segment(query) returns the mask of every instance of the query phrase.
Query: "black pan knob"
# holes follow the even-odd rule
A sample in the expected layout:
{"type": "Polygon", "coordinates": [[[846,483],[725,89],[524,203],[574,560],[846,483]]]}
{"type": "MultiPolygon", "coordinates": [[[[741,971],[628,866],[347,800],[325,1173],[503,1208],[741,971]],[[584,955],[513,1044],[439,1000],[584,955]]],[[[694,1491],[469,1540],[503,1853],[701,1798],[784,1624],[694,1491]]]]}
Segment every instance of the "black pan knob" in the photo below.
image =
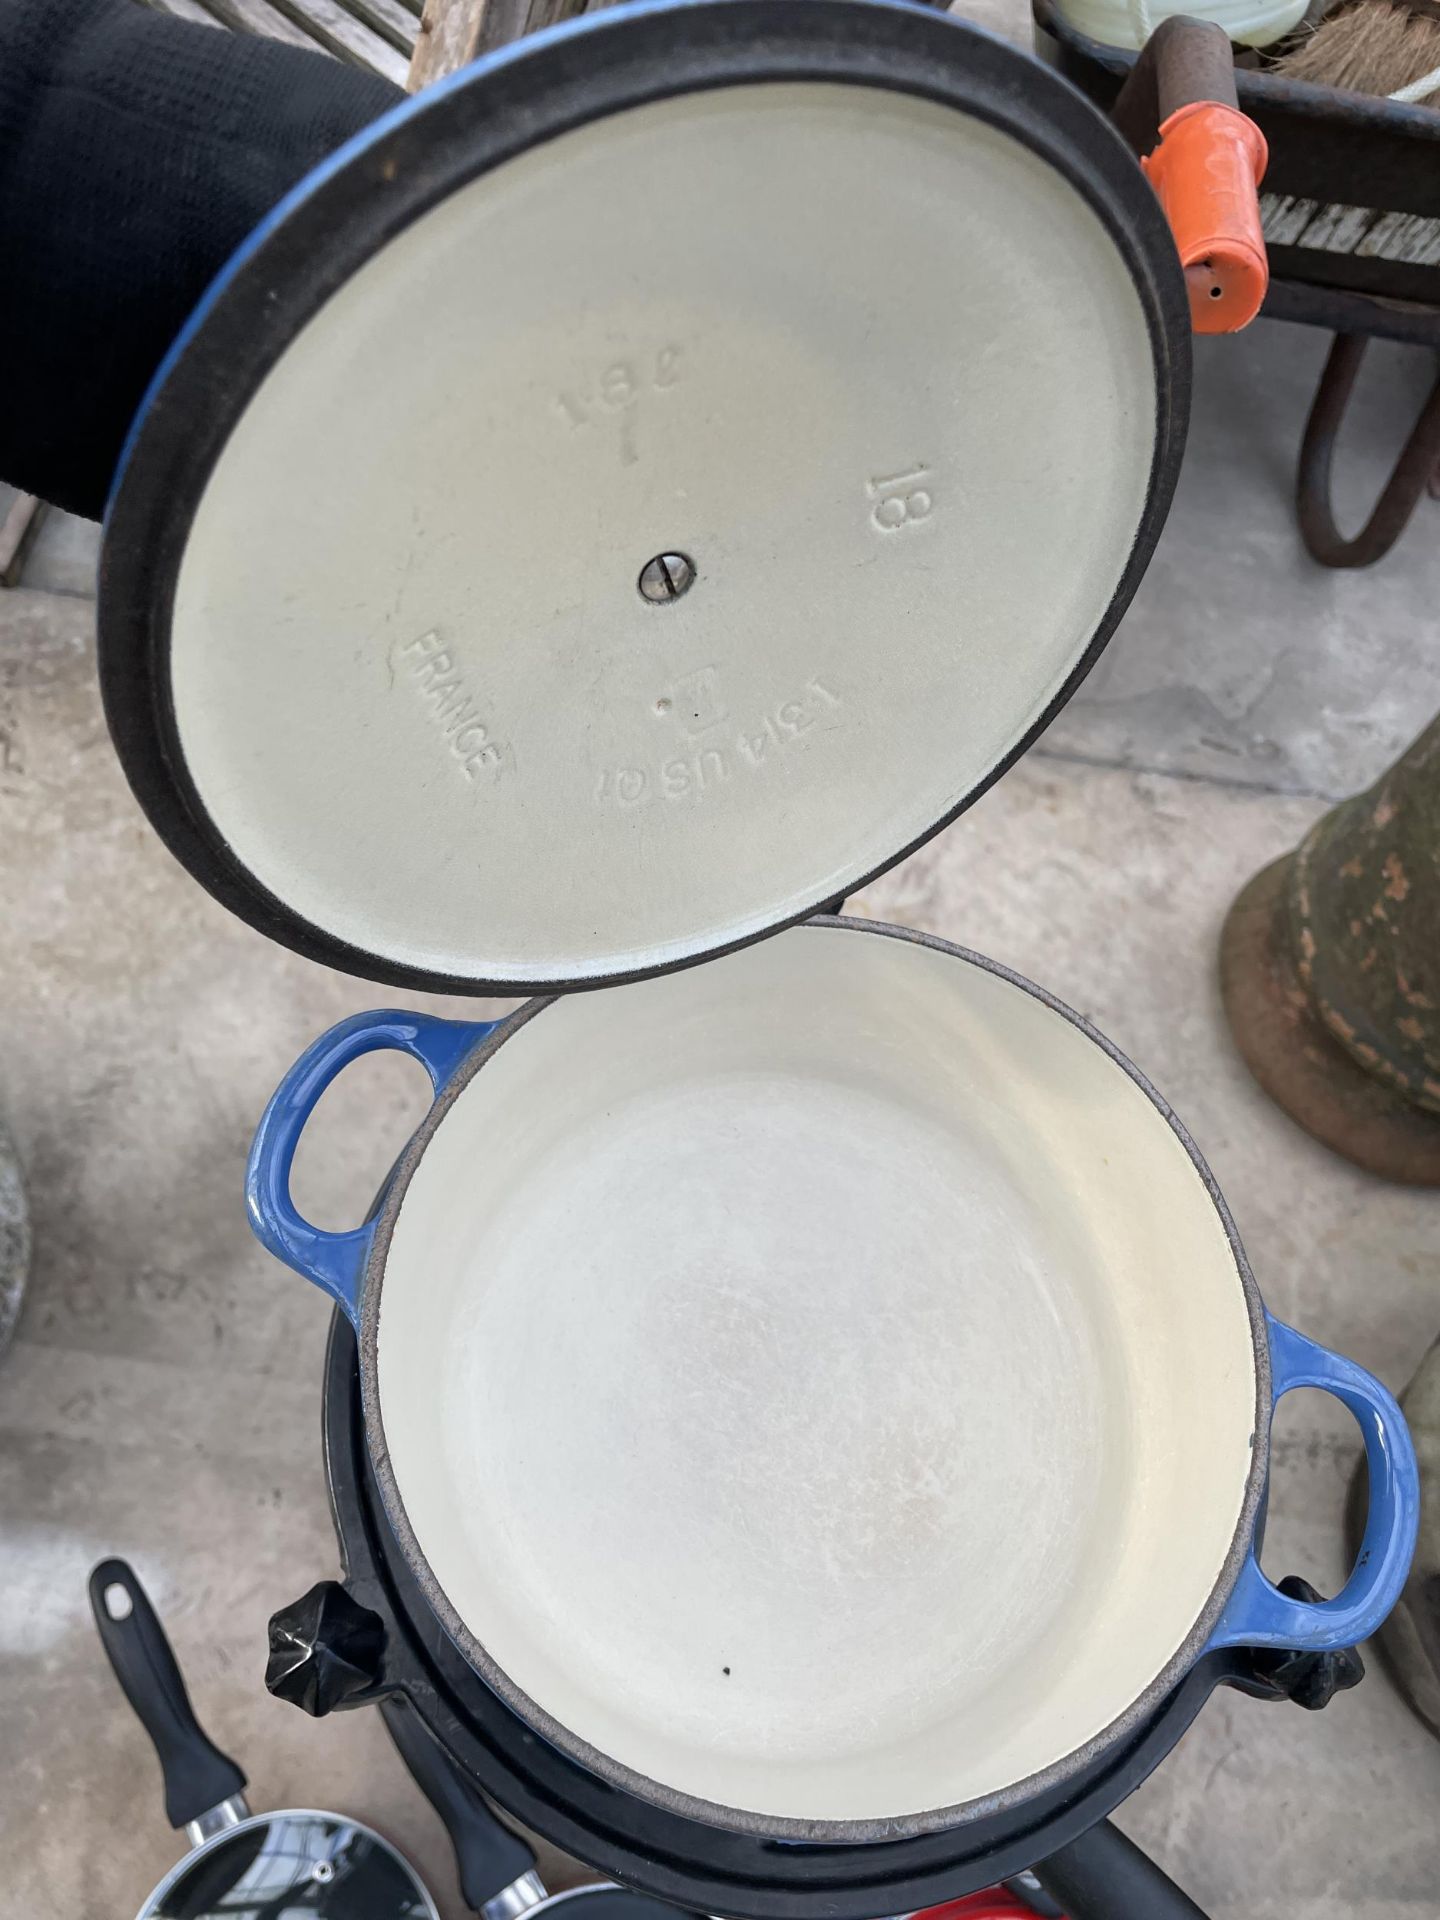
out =
{"type": "Polygon", "coordinates": [[[321,1581],[295,1602],[277,1612],[270,1621],[266,1685],[271,1694],[299,1706],[315,1717],[374,1698],[380,1687],[383,1668],[384,1626],[379,1616],[357,1602],[339,1582],[321,1581]]]}

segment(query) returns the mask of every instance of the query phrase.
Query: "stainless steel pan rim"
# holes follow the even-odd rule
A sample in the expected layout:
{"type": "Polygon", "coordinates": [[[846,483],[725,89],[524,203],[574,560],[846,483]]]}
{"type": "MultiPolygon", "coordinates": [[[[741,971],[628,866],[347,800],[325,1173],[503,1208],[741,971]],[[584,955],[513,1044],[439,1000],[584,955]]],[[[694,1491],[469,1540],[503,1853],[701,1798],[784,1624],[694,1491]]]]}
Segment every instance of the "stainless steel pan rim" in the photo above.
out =
{"type": "Polygon", "coordinates": [[[267,1812],[254,1813],[216,1830],[178,1861],[155,1888],[137,1913],[137,1920],[154,1920],[167,1896],[203,1861],[239,1837],[287,1820],[321,1823],[354,1831],[379,1848],[406,1877],[423,1907],[417,1909],[428,1920],[440,1920],[440,1915],[422,1881],[392,1843],[364,1822],[326,1810],[310,1808],[288,1808],[267,1812]]]}

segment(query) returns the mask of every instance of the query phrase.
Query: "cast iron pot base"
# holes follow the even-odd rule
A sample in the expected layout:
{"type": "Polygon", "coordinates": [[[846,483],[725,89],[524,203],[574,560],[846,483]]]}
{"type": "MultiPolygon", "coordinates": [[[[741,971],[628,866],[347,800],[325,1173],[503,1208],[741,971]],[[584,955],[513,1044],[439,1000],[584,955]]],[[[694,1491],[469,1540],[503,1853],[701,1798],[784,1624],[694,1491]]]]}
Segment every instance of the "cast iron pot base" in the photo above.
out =
{"type": "Polygon", "coordinates": [[[543,1740],[485,1686],[440,1626],[385,1520],[365,1448],[355,1336],[339,1310],[332,1321],[325,1366],[323,1425],[327,1478],[344,1573],[343,1584],[324,1580],[271,1619],[267,1687],[315,1716],[403,1692],[455,1763],[500,1807],[557,1846],[625,1885],[677,1906],[749,1920],[857,1920],[915,1910],[982,1889],[1050,1858],[1117,1807],[1174,1747],[1217,1684],[1233,1685],[1254,1696],[1319,1706],[1363,1673],[1357,1655],[1254,1655],[1230,1649],[1204,1655],[1159,1709],[1088,1772],[947,1831],[879,1843],[814,1846],[731,1833],[650,1804],[607,1784],[543,1740]]]}

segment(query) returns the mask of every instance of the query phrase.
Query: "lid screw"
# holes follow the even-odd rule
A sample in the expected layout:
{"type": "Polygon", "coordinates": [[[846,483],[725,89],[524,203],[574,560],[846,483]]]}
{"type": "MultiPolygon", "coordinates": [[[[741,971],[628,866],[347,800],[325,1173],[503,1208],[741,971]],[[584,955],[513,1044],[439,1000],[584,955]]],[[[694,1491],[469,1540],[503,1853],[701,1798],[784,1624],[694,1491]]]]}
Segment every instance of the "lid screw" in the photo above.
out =
{"type": "Polygon", "coordinates": [[[654,557],[641,569],[637,584],[641,596],[652,603],[665,604],[682,597],[695,581],[695,567],[690,557],[678,552],[665,552],[654,557]]]}

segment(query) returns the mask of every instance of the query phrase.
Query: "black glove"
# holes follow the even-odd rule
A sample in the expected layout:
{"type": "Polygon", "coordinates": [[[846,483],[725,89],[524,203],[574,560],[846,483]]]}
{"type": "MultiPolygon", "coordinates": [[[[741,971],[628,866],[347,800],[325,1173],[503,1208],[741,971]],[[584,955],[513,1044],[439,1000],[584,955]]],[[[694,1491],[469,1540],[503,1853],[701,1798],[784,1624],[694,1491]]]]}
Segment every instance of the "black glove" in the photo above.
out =
{"type": "Polygon", "coordinates": [[[404,96],[391,84],[320,54],[161,16],[129,0],[0,0],[0,480],[87,517],[100,517],[127,430],[153,373],[207,284],[246,235],[308,169],[404,96]]]}

